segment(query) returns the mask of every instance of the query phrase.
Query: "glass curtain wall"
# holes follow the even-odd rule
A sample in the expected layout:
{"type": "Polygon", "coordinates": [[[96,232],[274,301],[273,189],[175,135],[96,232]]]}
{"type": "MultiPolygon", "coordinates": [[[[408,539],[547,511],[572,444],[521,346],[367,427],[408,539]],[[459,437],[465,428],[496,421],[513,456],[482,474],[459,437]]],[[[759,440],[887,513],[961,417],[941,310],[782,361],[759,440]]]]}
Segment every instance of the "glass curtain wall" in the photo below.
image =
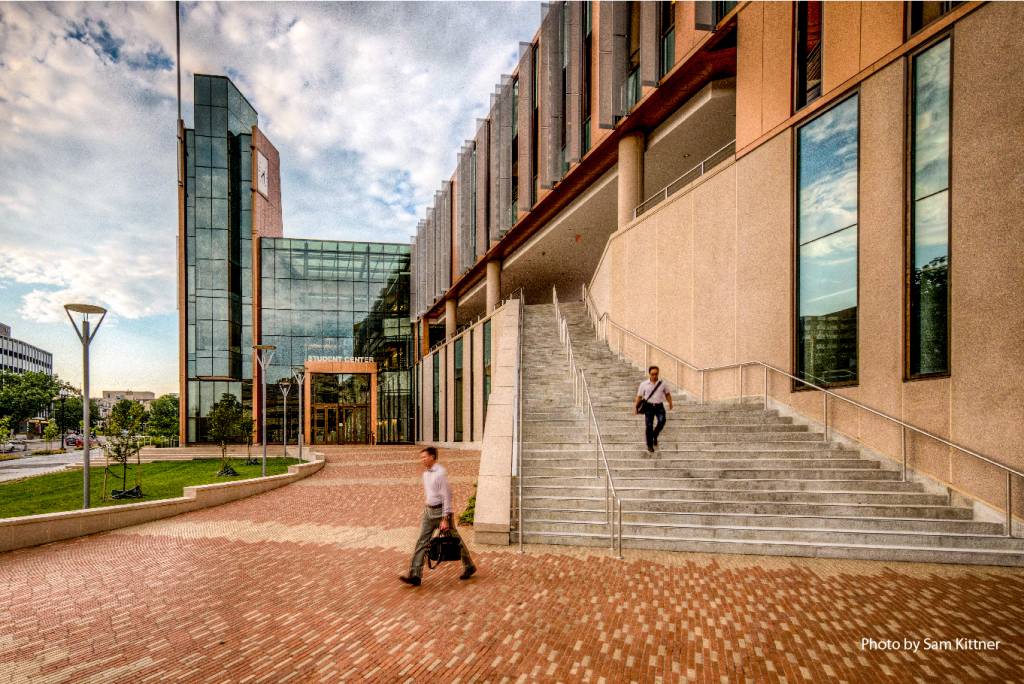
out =
{"type": "Polygon", "coordinates": [[[858,263],[858,189],[859,97],[854,95],[802,127],[798,135],[798,226],[797,375],[818,385],[854,384],[858,380],[857,345],[858,263]]]}
{"type": "Polygon", "coordinates": [[[949,373],[949,211],[951,95],[951,39],[946,38],[913,58],[913,83],[911,184],[910,259],[912,265],[909,304],[910,333],[909,374],[913,376],[949,373]]]}
{"type": "MultiPolygon", "coordinates": [[[[409,316],[409,246],[400,244],[344,242],[266,237],[261,241],[262,343],[277,346],[273,364],[267,369],[268,384],[291,375],[292,369],[304,367],[307,358],[338,359],[365,357],[375,360],[378,368],[378,425],[381,441],[411,442],[411,326],[409,316]]],[[[268,388],[268,439],[281,440],[281,394],[268,388]]],[[[289,415],[289,436],[297,424],[297,415],[289,415]]]]}

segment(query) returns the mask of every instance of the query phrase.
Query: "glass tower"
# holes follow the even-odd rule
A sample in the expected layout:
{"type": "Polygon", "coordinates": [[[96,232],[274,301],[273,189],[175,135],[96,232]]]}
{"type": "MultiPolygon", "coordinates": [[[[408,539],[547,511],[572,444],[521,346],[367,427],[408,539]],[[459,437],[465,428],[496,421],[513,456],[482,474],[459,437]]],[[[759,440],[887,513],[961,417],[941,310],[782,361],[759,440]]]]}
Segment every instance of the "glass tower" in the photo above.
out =
{"type": "Polygon", "coordinates": [[[206,441],[205,418],[213,404],[225,393],[234,394],[247,408],[251,407],[252,358],[248,351],[252,344],[252,289],[251,238],[252,234],[251,145],[252,128],[257,125],[257,113],[227,77],[196,74],[194,81],[195,105],[195,129],[186,130],[185,252],[187,285],[185,295],[187,379],[187,441],[206,441]]]}

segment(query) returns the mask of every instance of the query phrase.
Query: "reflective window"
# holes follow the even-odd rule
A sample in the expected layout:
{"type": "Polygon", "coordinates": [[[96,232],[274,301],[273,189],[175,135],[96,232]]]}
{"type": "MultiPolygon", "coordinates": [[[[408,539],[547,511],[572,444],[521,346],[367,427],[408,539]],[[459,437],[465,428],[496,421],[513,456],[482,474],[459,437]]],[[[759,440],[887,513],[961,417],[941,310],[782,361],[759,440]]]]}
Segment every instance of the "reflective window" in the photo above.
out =
{"type": "Polygon", "coordinates": [[[822,0],[801,0],[796,3],[796,51],[794,63],[795,73],[795,108],[799,109],[817,99],[822,93],[822,42],[823,4],[822,0]]]}
{"type": "Polygon", "coordinates": [[[462,441],[463,437],[463,415],[464,401],[463,392],[464,388],[463,379],[463,337],[460,337],[454,341],[454,389],[454,441],[462,441]]]}
{"type": "Polygon", "coordinates": [[[914,0],[906,3],[908,14],[908,27],[911,34],[915,33],[931,23],[962,3],[958,1],[948,1],[914,0]]]}
{"type": "Polygon", "coordinates": [[[798,143],[798,268],[797,375],[817,384],[853,383],[857,381],[857,354],[858,164],[858,96],[854,95],[799,129],[798,143]]]}
{"type": "Polygon", "coordinates": [[[491,386],[491,320],[486,320],[483,325],[483,415],[484,421],[486,421],[487,408],[491,386]]]}
{"type": "Polygon", "coordinates": [[[910,258],[912,265],[909,302],[910,308],[909,375],[916,376],[949,372],[949,203],[950,131],[950,39],[947,38],[913,58],[912,150],[911,157],[910,258]]]}

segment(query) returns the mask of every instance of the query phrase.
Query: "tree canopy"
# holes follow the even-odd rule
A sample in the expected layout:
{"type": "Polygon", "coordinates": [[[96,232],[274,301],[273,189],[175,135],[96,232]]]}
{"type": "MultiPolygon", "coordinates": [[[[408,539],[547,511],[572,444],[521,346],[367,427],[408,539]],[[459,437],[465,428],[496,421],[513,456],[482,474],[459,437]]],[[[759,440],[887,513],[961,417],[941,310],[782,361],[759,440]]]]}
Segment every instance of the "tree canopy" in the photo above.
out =
{"type": "Polygon", "coordinates": [[[3,370],[0,374],[0,417],[9,417],[13,430],[21,422],[38,414],[49,407],[53,399],[58,393],[62,385],[58,377],[39,372],[15,373],[3,370]]]}
{"type": "Polygon", "coordinates": [[[174,437],[178,435],[179,425],[179,401],[177,396],[172,394],[166,394],[151,402],[149,409],[149,417],[147,423],[147,430],[150,435],[165,437],[174,437]]]}

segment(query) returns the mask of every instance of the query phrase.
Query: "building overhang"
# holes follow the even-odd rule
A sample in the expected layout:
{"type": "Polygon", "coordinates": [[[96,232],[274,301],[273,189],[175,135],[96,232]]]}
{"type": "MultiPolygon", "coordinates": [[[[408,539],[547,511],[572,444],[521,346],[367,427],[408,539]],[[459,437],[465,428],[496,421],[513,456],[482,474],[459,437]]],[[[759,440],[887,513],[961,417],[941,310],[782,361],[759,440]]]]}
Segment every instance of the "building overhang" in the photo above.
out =
{"type": "Polygon", "coordinates": [[[503,262],[618,163],[618,143],[623,137],[638,132],[648,134],[667,120],[686,102],[712,81],[732,77],[736,75],[736,58],[735,35],[738,13],[734,11],[726,17],[715,32],[710,33],[664,76],[659,85],[644,96],[629,115],[620,121],[607,137],[585,154],[580,163],[576,165],[527,213],[468,270],[456,279],[446,293],[427,309],[422,318],[436,319],[443,314],[446,300],[454,299],[458,301],[470,293],[486,275],[486,263],[496,260],[503,262]]]}

